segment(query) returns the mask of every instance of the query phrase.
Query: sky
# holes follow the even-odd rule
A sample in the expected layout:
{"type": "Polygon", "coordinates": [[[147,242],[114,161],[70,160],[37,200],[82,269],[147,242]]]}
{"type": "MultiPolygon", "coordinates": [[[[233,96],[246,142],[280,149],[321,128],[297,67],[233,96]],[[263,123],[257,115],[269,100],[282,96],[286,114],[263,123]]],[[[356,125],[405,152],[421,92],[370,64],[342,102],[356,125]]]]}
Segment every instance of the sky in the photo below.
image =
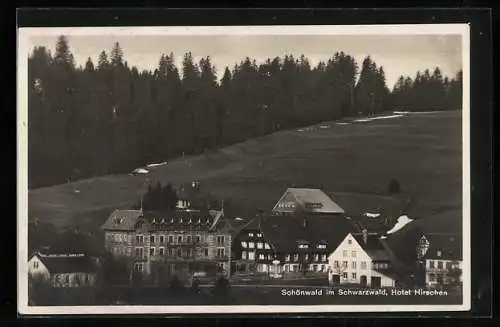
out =
{"type": "MultiPolygon", "coordinates": [[[[433,70],[437,65],[445,76],[453,77],[462,67],[462,47],[460,35],[410,35],[398,34],[400,35],[139,35],[71,35],[67,36],[70,48],[77,65],[84,65],[89,56],[95,64],[99,54],[103,49],[109,52],[115,42],[119,42],[124,52],[124,57],[130,66],[135,66],[140,70],[145,69],[154,70],[157,66],[162,53],[174,53],[176,65],[180,65],[184,54],[190,51],[198,62],[204,56],[210,56],[220,79],[226,66],[232,67],[248,56],[260,63],[269,58],[291,54],[298,58],[303,53],[314,67],[320,61],[327,61],[336,51],[343,51],[355,58],[359,66],[367,55],[371,56],[378,66],[385,69],[387,85],[391,90],[400,75],[408,75],[414,77],[418,70],[433,70]]],[[[28,42],[30,51],[36,46],[44,46],[54,52],[57,37],[52,35],[30,35],[28,42]]]]}

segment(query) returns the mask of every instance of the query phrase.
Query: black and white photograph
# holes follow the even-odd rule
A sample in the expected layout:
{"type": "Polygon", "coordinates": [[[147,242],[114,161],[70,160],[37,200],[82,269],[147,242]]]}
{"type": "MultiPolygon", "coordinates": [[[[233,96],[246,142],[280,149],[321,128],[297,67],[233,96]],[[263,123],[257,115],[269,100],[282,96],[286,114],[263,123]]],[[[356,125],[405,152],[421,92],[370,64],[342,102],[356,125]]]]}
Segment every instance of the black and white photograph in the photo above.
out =
{"type": "Polygon", "coordinates": [[[22,314],[257,313],[431,311],[468,311],[470,305],[469,56],[469,26],[465,24],[405,25],[92,27],[70,28],[18,28],[18,307],[22,314]]]}

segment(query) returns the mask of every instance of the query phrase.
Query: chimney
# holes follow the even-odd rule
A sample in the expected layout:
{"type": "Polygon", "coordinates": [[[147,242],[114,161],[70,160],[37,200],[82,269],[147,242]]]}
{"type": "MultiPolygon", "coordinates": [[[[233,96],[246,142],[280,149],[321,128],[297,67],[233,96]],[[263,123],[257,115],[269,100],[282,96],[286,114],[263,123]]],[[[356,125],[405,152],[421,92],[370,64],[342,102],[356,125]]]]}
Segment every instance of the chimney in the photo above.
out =
{"type": "Polygon", "coordinates": [[[367,244],[368,234],[368,232],[366,228],[365,227],[362,231],[362,236],[364,244],[367,244]]]}
{"type": "Polygon", "coordinates": [[[192,181],[192,188],[196,188],[197,184],[196,185],[196,181],[192,181]]]}

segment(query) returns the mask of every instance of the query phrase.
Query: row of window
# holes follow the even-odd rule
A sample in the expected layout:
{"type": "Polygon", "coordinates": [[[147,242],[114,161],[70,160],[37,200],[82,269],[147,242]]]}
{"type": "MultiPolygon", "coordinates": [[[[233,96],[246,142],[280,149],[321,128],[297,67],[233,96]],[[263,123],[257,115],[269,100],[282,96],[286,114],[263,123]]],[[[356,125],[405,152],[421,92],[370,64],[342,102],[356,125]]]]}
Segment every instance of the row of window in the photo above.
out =
{"type": "MultiPolygon", "coordinates": [[[[248,235],[250,237],[254,237],[254,233],[253,232],[249,232],[248,235]]],[[[257,233],[256,235],[258,238],[262,237],[262,234],[261,233],[257,233]]]]}
{"type": "MultiPolygon", "coordinates": [[[[342,255],[344,257],[348,257],[348,250],[343,250],[342,255]]],[[[351,253],[351,257],[356,257],[357,253],[355,250],[352,250],[351,253]]]]}
{"type": "MultiPolygon", "coordinates": [[[[89,275],[86,275],[82,278],[81,279],[79,275],[74,275],[73,280],[75,284],[82,285],[80,284],[89,285],[90,283],[90,279],[89,275]]],[[[69,284],[70,282],[70,275],[66,275],[62,276],[60,274],[57,278],[58,282],[61,283],[69,284]]]]}
{"type": "MultiPolygon", "coordinates": [[[[166,249],[162,247],[159,248],[157,253],[156,248],[152,247],[149,250],[149,255],[154,256],[158,254],[160,256],[165,256],[190,257],[194,255],[192,249],[185,249],[179,248],[175,249],[169,248],[166,249]]],[[[135,248],[136,257],[140,257],[140,258],[144,257],[144,248],[140,247],[135,248]]],[[[216,253],[217,257],[225,257],[225,248],[217,248],[216,253]]],[[[209,257],[209,249],[207,248],[202,249],[202,253],[205,257],[209,257]]]]}
{"type": "MultiPolygon", "coordinates": [[[[322,254],[321,257],[319,254],[315,254],[313,257],[313,261],[320,261],[321,258],[321,261],[326,261],[327,259],[327,258],[326,254],[322,254]]],[[[294,262],[299,261],[299,254],[294,254],[293,259],[294,262]]],[[[291,254],[290,256],[289,254],[285,256],[285,261],[291,261],[291,254]]],[[[304,256],[304,260],[307,261],[309,260],[309,254],[305,254],[304,256]]]]}
{"type": "MultiPolygon", "coordinates": [[[[327,270],[326,265],[320,264],[318,265],[314,264],[309,267],[309,270],[315,272],[326,272],[327,270]]],[[[289,264],[291,265],[286,264],[285,266],[284,264],[284,271],[285,273],[290,272],[298,272],[299,270],[299,265],[295,264],[289,264]]]]}
{"type": "MultiPolygon", "coordinates": [[[[168,243],[172,243],[176,242],[178,243],[187,242],[187,243],[196,242],[198,243],[202,240],[200,235],[191,236],[193,235],[179,235],[175,237],[172,235],[168,235],[167,238],[163,235],[150,235],[150,243],[153,244],[159,243],[160,244],[165,244],[165,240],[168,240],[168,243]]],[[[225,244],[225,236],[221,235],[217,235],[216,240],[217,244],[225,244]]],[[[140,244],[144,243],[144,235],[136,235],[136,243],[140,244]]]]}
{"type": "Polygon", "coordinates": [[[437,260],[436,261],[432,260],[429,260],[429,268],[432,269],[436,269],[434,268],[440,269],[444,269],[442,268],[446,267],[446,269],[458,268],[458,263],[455,262],[455,263],[449,261],[445,262],[437,260]]]}
{"type": "Polygon", "coordinates": [[[254,242],[250,242],[242,241],[241,244],[243,248],[248,248],[252,249],[256,247],[257,249],[261,249],[265,248],[266,249],[270,249],[270,245],[268,243],[258,242],[255,244],[254,242]]]}
{"type": "MultiPolygon", "coordinates": [[[[348,268],[348,261],[342,261],[342,265],[340,266],[340,262],[337,260],[335,260],[334,263],[334,268],[338,268],[342,267],[343,268],[348,268]]],[[[365,261],[361,261],[360,264],[360,268],[363,269],[367,269],[367,262],[365,261]]],[[[353,269],[357,269],[357,263],[356,261],[352,261],[350,267],[353,269]]]]}
{"type": "MultiPolygon", "coordinates": [[[[255,260],[255,252],[250,252],[242,251],[242,259],[245,260],[255,260]]],[[[270,254],[264,255],[266,254],[260,253],[258,257],[261,260],[272,260],[272,255],[270,254]]]]}

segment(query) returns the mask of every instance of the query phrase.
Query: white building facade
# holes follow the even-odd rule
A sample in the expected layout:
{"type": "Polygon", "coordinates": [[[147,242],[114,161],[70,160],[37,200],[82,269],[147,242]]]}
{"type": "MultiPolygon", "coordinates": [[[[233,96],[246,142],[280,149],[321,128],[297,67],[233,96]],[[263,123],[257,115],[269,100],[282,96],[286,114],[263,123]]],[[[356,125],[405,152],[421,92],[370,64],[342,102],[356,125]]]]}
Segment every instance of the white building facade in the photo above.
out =
{"type": "Polygon", "coordinates": [[[390,267],[390,263],[386,261],[378,261],[373,258],[350,232],[339,245],[328,257],[328,276],[330,285],[347,284],[357,284],[370,287],[395,287],[395,279],[387,275],[382,272],[390,267]]]}

